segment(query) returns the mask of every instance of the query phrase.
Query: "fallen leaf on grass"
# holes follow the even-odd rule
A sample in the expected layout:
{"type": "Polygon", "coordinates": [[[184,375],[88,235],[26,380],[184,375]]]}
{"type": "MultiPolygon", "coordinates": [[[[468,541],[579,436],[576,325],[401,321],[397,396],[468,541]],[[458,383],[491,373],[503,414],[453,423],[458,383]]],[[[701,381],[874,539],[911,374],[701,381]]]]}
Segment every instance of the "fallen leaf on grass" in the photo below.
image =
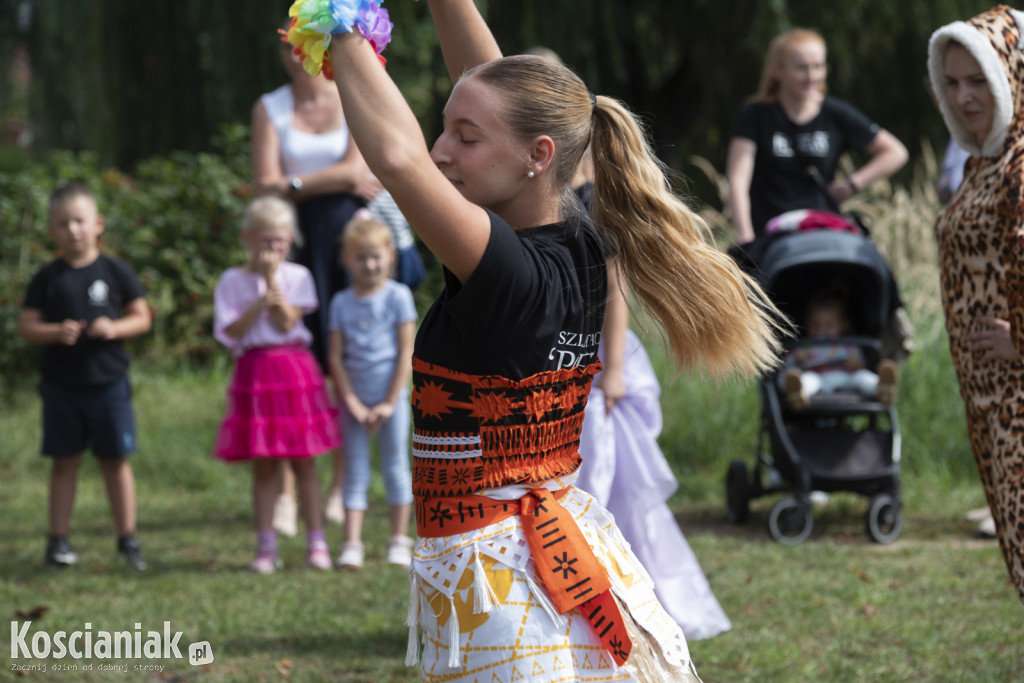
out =
{"type": "Polygon", "coordinates": [[[28,611],[20,610],[16,610],[15,614],[18,618],[33,620],[42,618],[49,608],[44,605],[39,605],[28,611]]]}
{"type": "Polygon", "coordinates": [[[861,608],[861,612],[867,617],[869,618],[873,617],[876,611],[876,607],[872,605],[866,605],[861,608]]]}
{"type": "Polygon", "coordinates": [[[293,661],[289,659],[285,658],[280,660],[277,665],[277,669],[279,673],[283,676],[288,676],[290,672],[290,669],[293,665],[293,661]]]}
{"type": "Polygon", "coordinates": [[[874,581],[874,579],[870,577],[867,573],[863,571],[858,569],[853,569],[855,570],[851,570],[853,574],[863,581],[870,583],[874,581]]]}

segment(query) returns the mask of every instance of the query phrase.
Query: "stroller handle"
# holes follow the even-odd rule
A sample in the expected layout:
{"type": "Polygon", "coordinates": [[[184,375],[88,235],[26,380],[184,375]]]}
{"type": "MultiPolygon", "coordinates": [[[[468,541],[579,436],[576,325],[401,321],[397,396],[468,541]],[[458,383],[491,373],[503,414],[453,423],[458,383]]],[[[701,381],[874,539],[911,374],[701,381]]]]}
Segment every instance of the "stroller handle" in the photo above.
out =
{"type": "Polygon", "coordinates": [[[859,212],[851,212],[843,215],[838,203],[833,198],[829,190],[828,184],[817,167],[808,165],[805,169],[805,174],[810,177],[814,184],[821,194],[830,210],[835,213],[846,217],[853,222],[856,226],[860,228],[865,236],[869,236],[871,232],[869,226],[865,222],[859,212]]]}
{"type": "Polygon", "coordinates": [[[833,198],[829,190],[828,184],[817,167],[808,165],[805,169],[805,174],[809,176],[825,199],[830,209],[836,213],[840,213],[840,207],[833,198]]]}

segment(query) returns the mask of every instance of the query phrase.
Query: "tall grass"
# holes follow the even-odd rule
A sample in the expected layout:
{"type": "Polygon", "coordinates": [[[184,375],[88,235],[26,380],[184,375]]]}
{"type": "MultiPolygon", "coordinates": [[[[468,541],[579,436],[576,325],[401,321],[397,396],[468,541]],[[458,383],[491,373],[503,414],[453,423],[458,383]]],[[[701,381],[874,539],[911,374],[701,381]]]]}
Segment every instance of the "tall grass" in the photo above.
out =
{"type": "MultiPolygon", "coordinates": [[[[941,206],[935,187],[937,161],[930,143],[924,138],[921,142],[921,152],[908,185],[897,185],[885,180],[875,182],[843,205],[842,210],[860,214],[870,229],[870,238],[885,257],[898,282],[908,310],[922,342],[928,342],[944,335],[941,307],[938,295],[938,260],[933,228],[941,206]]],[[[732,241],[733,233],[727,212],[707,204],[701,208],[701,214],[711,228],[716,240],[724,246],[732,241]]],[[[691,164],[706,176],[717,193],[717,206],[727,206],[728,183],[724,176],[707,159],[692,157],[691,164]]],[[[842,157],[841,172],[848,173],[854,169],[850,157],[842,157]]]]}

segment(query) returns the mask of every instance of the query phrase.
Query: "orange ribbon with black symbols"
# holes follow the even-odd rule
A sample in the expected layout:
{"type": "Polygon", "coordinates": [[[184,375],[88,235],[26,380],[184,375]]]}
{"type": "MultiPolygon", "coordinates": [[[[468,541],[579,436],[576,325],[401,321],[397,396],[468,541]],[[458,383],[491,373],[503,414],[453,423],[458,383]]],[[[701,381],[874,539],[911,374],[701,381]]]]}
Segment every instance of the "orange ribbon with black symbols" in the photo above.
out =
{"type": "Polygon", "coordinates": [[[619,608],[610,591],[611,582],[570,513],[558,502],[570,489],[553,492],[543,489],[535,489],[518,500],[497,500],[481,496],[469,495],[456,498],[436,498],[417,501],[417,532],[422,537],[438,537],[473,531],[518,514],[540,578],[558,612],[564,614],[577,607],[592,626],[602,643],[620,667],[626,662],[632,645],[619,608]]]}

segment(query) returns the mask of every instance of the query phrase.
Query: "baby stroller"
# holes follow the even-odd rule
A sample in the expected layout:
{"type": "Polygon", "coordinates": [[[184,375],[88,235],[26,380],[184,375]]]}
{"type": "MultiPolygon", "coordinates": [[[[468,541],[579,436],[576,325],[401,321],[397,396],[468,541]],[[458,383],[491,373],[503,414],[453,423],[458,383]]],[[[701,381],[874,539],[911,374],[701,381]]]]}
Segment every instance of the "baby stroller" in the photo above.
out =
{"type": "MultiPolygon", "coordinates": [[[[750,499],[772,494],[785,494],[770,510],[767,523],[772,538],[784,544],[800,544],[808,538],[813,528],[811,492],[847,491],[871,498],[865,517],[866,531],[875,542],[888,543],[896,539],[902,528],[899,468],[901,439],[895,408],[851,393],[816,394],[804,410],[792,411],[778,385],[778,369],[760,377],[761,417],[755,463],[750,470],[742,459],[731,461],[725,478],[729,521],[739,525],[748,519],[750,499]]],[[[793,320],[799,322],[810,294],[841,281],[851,294],[848,313],[854,335],[826,341],[854,344],[862,351],[869,369],[875,369],[880,358],[880,339],[890,313],[893,282],[884,259],[867,237],[853,232],[819,229],[785,233],[771,239],[758,254],[756,276],[771,301],[793,320]]],[[[786,349],[824,343],[819,339],[790,339],[786,349]]]]}

